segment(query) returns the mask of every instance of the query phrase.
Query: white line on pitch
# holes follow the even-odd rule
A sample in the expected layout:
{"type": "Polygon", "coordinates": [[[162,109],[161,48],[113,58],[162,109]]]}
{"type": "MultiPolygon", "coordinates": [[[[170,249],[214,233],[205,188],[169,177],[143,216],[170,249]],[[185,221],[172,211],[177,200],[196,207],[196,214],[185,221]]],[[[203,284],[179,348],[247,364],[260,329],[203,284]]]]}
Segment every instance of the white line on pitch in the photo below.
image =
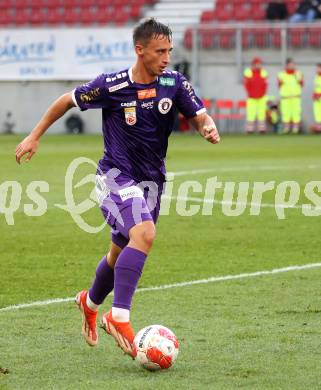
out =
{"type": "MultiPolygon", "coordinates": [[[[151,287],[141,288],[137,289],[136,293],[169,289],[173,288],[177,288],[195,285],[213,283],[223,281],[242,279],[257,277],[265,275],[271,275],[295,271],[298,271],[316,268],[321,268],[321,263],[312,263],[299,266],[295,265],[276,269],[259,271],[251,273],[244,273],[235,275],[231,275],[211,277],[206,279],[195,280],[164,285],[151,287]]],[[[46,306],[52,304],[56,304],[61,303],[70,302],[74,300],[74,298],[58,298],[56,299],[51,299],[43,301],[37,301],[29,303],[23,304],[19,304],[6,307],[0,309],[0,313],[5,312],[12,311],[20,309],[41,306],[46,306]]]]}
{"type": "Polygon", "coordinates": [[[310,165],[306,166],[287,166],[289,167],[283,166],[245,166],[223,167],[219,167],[204,169],[199,169],[182,171],[172,172],[167,173],[176,176],[195,175],[198,174],[216,172],[225,172],[256,171],[273,171],[278,170],[276,171],[289,170],[295,170],[302,169],[300,170],[311,169],[317,169],[320,167],[316,165],[310,165]]]}
{"type": "MultiPolygon", "coordinates": [[[[187,197],[171,196],[163,195],[162,198],[166,199],[170,199],[182,201],[194,201],[198,202],[218,204],[225,205],[238,205],[255,206],[265,208],[283,208],[300,209],[304,209],[307,207],[311,207],[310,205],[304,206],[306,205],[292,205],[277,204],[261,203],[251,202],[229,201],[220,201],[213,199],[194,197],[187,197]]],[[[321,208],[319,206],[315,206],[312,210],[320,210],[321,208]]]]}

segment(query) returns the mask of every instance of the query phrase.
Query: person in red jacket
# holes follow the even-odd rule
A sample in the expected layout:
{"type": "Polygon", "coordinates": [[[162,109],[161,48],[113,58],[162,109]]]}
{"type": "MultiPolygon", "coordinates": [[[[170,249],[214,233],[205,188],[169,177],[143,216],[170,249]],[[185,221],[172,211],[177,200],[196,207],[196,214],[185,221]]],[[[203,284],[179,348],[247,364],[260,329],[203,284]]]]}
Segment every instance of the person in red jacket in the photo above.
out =
{"type": "Polygon", "coordinates": [[[262,61],[260,57],[256,57],[252,59],[251,67],[244,70],[244,86],[246,90],[248,96],[247,101],[247,105],[246,109],[247,113],[246,132],[249,133],[253,133],[255,130],[255,124],[257,121],[257,130],[261,133],[266,133],[266,120],[267,98],[266,94],[268,85],[267,79],[268,75],[266,70],[262,68],[262,61]]]}

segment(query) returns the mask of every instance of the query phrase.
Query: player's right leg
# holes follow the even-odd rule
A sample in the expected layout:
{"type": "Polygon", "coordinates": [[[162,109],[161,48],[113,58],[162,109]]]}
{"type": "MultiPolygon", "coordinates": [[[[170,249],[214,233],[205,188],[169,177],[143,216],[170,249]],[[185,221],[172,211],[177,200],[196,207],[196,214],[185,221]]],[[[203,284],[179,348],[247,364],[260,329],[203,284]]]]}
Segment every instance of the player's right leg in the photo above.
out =
{"type": "Polygon", "coordinates": [[[98,342],[97,321],[97,315],[99,307],[107,296],[114,288],[114,267],[118,257],[122,250],[122,248],[112,242],[108,254],[102,258],[96,269],[96,276],[89,291],[85,290],[78,293],[75,300],[82,314],[82,333],[87,343],[91,346],[96,346],[98,342]]]}
{"type": "Polygon", "coordinates": [[[130,228],[129,233],[129,243],[123,250],[117,260],[115,268],[115,279],[114,298],[111,311],[103,315],[102,322],[102,326],[108,334],[112,335],[123,351],[133,357],[133,350],[132,346],[135,335],[130,324],[130,312],[132,300],[138,284],[148,254],[152,246],[156,232],[154,222],[150,220],[146,220],[130,228]]]}

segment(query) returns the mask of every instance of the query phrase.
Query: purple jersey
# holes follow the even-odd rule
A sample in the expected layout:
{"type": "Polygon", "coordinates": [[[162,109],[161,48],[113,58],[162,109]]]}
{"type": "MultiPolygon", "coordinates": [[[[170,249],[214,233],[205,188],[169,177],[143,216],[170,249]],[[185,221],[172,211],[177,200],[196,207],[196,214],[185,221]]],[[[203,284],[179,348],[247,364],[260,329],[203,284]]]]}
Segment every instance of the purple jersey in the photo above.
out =
{"type": "Polygon", "coordinates": [[[175,110],[178,109],[186,118],[191,118],[206,111],[201,100],[196,95],[191,85],[184,76],[175,71],[166,71],[153,82],[149,84],[140,84],[133,81],[132,76],[132,68],[117,73],[109,74],[102,74],[90,82],[76,88],[73,93],[74,103],[82,110],[97,108],[102,109],[102,113],[104,144],[104,156],[99,162],[99,170],[102,174],[112,168],[117,168],[126,176],[138,182],[146,180],[151,180],[157,183],[165,181],[165,167],[164,160],[166,156],[169,136],[172,130],[175,118],[175,110]]]}

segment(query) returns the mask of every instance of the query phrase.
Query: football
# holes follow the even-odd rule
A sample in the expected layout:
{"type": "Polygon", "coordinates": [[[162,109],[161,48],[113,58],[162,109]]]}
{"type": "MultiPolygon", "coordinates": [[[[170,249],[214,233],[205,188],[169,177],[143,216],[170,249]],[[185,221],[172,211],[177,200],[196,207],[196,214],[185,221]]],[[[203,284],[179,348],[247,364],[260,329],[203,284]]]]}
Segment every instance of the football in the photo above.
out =
{"type": "Polygon", "coordinates": [[[153,371],[170,368],[173,365],[177,358],[179,350],[179,343],[174,333],[169,329],[161,325],[150,325],[140,330],[135,337],[134,342],[134,352],[136,356],[135,358],[137,362],[147,370],[153,371]]]}

